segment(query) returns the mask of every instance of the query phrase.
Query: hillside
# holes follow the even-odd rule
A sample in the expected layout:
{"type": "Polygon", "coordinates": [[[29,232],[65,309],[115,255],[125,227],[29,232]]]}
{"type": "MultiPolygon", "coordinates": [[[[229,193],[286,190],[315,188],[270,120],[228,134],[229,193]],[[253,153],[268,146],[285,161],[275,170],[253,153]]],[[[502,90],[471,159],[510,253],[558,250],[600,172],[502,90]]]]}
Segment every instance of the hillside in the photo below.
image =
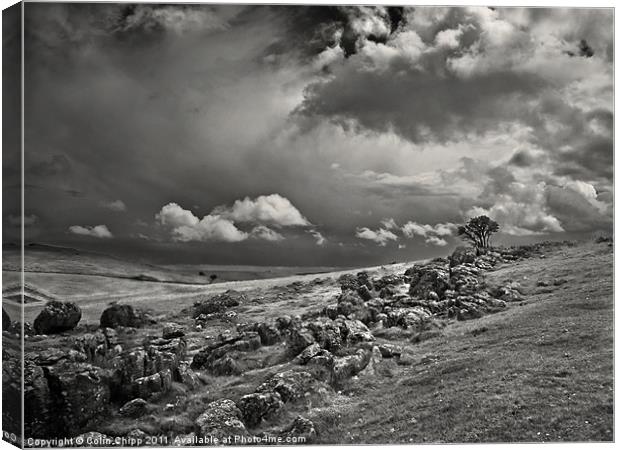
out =
{"type": "MultiPolygon", "coordinates": [[[[59,379],[71,382],[72,364],[67,348],[74,349],[104,381],[109,367],[122,367],[123,392],[112,386],[109,400],[80,413],[88,419],[78,424],[60,422],[70,436],[93,430],[106,436],[160,435],[163,443],[173,444],[174,435],[190,439],[206,435],[237,435],[255,439],[303,437],[307,442],[328,444],[361,443],[613,441],[613,251],[607,243],[541,244],[504,251],[452,266],[445,260],[371,268],[359,273],[349,271],[325,274],[188,287],[191,292],[117,299],[149,311],[150,318],[136,327],[118,327],[113,335],[97,331],[97,318],[109,303],[102,301],[83,301],[84,318],[73,331],[26,338],[29,359],[63,374],[59,379]],[[142,378],[134,379],[132,364],[142,345],[158,363],[142,378]],[[137,397],[145,399],[142,412],[130,420],[123,412],[124,403],[137,397]],[[215,419],[207,427],[203,417],[240,418],[232,430],[215,419]],[[88,345],[92,340],[107,349],[102,356],[92,357],[88,345]]],[[[91,396],[88,390],[78,392],[81,399],[91,396]]],[[[97,396],[108,389],[97,383],[97,396]]],[[[72,398],[62,400],[71,408],[72,398]]],[[[150,366],[146,359],[139,370],[150,366]]]]}

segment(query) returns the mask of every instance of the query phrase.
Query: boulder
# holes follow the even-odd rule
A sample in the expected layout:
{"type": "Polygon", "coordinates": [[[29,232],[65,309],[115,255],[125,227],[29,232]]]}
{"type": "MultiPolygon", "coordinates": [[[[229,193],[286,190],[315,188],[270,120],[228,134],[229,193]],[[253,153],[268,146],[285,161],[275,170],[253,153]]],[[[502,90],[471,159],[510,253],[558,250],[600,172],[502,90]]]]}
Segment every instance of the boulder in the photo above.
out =
{"type": "Polygon", "coordinates": [[[207,315],[209,314],[225,312],[232,307],[238,306],[247,300],[247,298],[244,294],[234,290],[228,290],[225,292],[204,300],[199,301],[194,304],[193,319],[203,314],[207,315]]]}
{"type": "Polygon", "coordinates": [[[355,354],[338,358],[334,358],[334,362],[331,382],[334,384],[338,384],[344,380],[353,376],[362,371],[368,364],[372,355],[371,351],[363,349],[358,349],[355,354]]]}
{"type": "Polygon", "coordinates": [[[189,388],[193,390],[202,385],[200,379],[196,373],[190,367],[189,363],[185,362],[181,362],[178,367],[175,378],[189,388]]]}
{"type": "Polygon", "coordinates": [[[119,412],[122,416],[134,418],[141,416],[146,412],[148,402],[141,398],[136,398],[126,403],[120,408],[119,412]]]}
{"type": "Polygon", "coordinates": [[[243,419],[246,424],[251,427],[258,425],[264,418],[268,417],[279,410],[283,405],[280,395],[276,392],[265,392],[261,393],[254,393],[243,396],[239,401],[237,405],[242,414],[243,419]]]}
{"type": "Polygon", "coordinates": [[[292,328],[287,337],[287,344],[292,354],[297,354],[307,347],[315,342],[314,335],[309,329],[305,328],[292,328]]]}
{"type": "Polygon", "coordinates": [[[388,358],[399,357],[402,352],[403,352],[402,347],[397,346],[392,344],[382,344],[378,346],[380,352],[383,358],[388,358]]]}
{"type": "Polygon", "coordinates": [[[131,391],[136,397],[146,399],[157,393],[164,393],[169,391],[172,385],[172,372],[168,369],[167,369],[148,376],[135,379],[131,385],[131,391]]]}
{"type": "Polygon", "coordinates": [[[250,331],[258,333],[260,337],[261,344],[265,346],[269,346],[279,342],[282,338],[279,328],[276,324],[274,324],[263,322],[254,323],[239,325],[237,327],[238,331],[242,332],[245,331],[250,331]]]}
{"type": "Polygon", "coordinates": [[[294,443],[300,443],[309,444],[316,436],[316,430],[312,421],[300,415],[298,415],[289,426],[285,427],[280,433],[279,436],[285,439],[292,439],[294,443]]]}
{"type": "MultiPolygon", "coordinates": [[[[363,301],[361,297],[350,291],[345,291],[340,294],[337,300],[337,310],[336,317],[339,315],[354,319],[358,319],[365,323],[372,321],[373,315],[369,309],[366,302],[363,301]]],[[[332,318],[333,314],[332,315],[327,317],[332,318]]]]}
{"type": "Polygon", "coordinates": [[[384,289],[389,287],[394,289],[394,287],[403,283],[403,278],[398,275],[393,274],[391,275],[387,275],[380,278],[376,278],[371,281],[375,289],[376,290],[380,291],[384,289]]]}
{"type": "Polygon", "coordinates": [[[316,383],[315,379],[309,372],[288,370],[274,375],[259,386],[256,390],[257,393],[264,393],[273,392],[278,393],[282,401],[286,403],[303,398],[305,393],[310,390],[312,386],[316,383]]]}
{"type": "Polygon", "coordinates": [[[211,343],[194,355],[191,365],[191,369],[196,369],[205,368],[215,375],[237,375],[244,372],[244,366],[236,359],[241,359],[240,354],[258,349],[261,345],[261,341],[257,332],[243,332],[241,333],[232,333],[224,335],[220,335],[216,341],[211,343]]]}
{"type": "Polygon", "coordinates": [[[398,308],[387,311],[387,318],[384,325],[389,328],[390,327],[398,326],[404,329],[411,329],[419,331],[423,330],[425,327],[427,322],[431,319],[432,315],[428,309],[420,306],[416,306],[411,308],[398,308]]]}
{"type": "MultiPolygon", "coordinates": [[[[46,377],[42,368],[26,357],[24,363],[24,388],[23,392],[24,412],[24,429],[27,436],[37,438],[44,438],[53,435],[54,431],[52,396],[46,377]]],[[[6,419],[21,418],[22,391],[21,386],[21,361],[17,359],[3,358],[3,409],[10,410],[13,406],[18,410],[8,415],[7,411],[3,411],[3,426],[6,430],[10,425],[6,419]]]]}
{"type": "Polygon", "coordinates": [[[383,359],[382,354],[378,346],[373,346],[369,360],[365,368],[359,372],[359,376],[374,376],[379,375],[379,368],[383,359]]]}
{"type": "Polygon", "coordinates": [[[375,340],[375,338],[365,324],[358,320],[347,320],[349,319],[339,321],[339,325],[341,334],[347,345],[353,345],[362,342],[371,342],[375,340]]]}
{"type": "Polygon", "coordinates": [[[311,331],[315,341],[323,348],[330,351],[334,351],[339,349],[343,345],[343,341],[340,327],[338,323],[329,319],[321,318],[307,324],[307,328],[311,331]]]}
{"type": "Polygon", "coordinates": [[[149,317],[142,311],[129,305],[121,304],[113,304],[104,310],[100,318],[100,326],[104,328],[131,327],[137,328],[149,323],[149,317]]]}
{"type": "Polygon", "coordinates": [[[174,323],[169,323],[164,326],[162,332],[162,337],[165,339],[169,339],[181,337],[185,336],[185,331],[182,326],[174,323]]]}
{"type": "Polygon", "coordinates": [[[318,343],[313,343],[307,347],[300,353],[299,353],[295,359],[295,363],[296,362],[302,365],[306,364],[309,360],[316,356],[323,350],[318,343]]]}
{"type": "Polygon", "coordinates": [[[51,401],[48,407],[51,412],[51,428],[54,436],[74,436],[80,433],[81,429],[91,420],[104,416],[108,407],[111,395],[109,374],[104,369],[84,363],[74,363],[67,361],[63,361],[50,367],[44,367],[43,370],[49,389],[51,401]]]}
{"type": "Polygon", "coordinates": [[[450,264],[450,268],[461,264],[468,263],[473,264],[476,260],[476,251],[474,248],[466,246],[459,246],[455,248],[452,254],[449,258],[450,264]]]}
{"type": "Polygon", "coordinates": [[[356,291],[360,288],[360,283],[355,275],[351,274],[344,274],[339,277],[337,281],[341,288],[342,292],[349,290],[356,291]]]}
{"type": "Polygon", "coordinates": [[[367,301],[371,299],[373,297],[372,294],[366,285],[362,285],[359,287],[357,291],[358,295],[363,299],[361,300],[367,301]]]}
{"type": "Polygon", "coordinates": [[[52,334],[61,332],[71,330],[77,325],[81,318],[81,309],[75,303],[69,302],[62,302],[53,300],[48,302],[36,318],[34,322],[34,328],[37,334],[52,334]]]}
{"type": "Polygon", "coordinates": [[[200,435],[219,440],[219,444],[230,436],[249,437],[249,434],[242,421],[242,414],[233,401],[228,399],[221,399],[208,404],[206,410],[196,419],[195,424],[200,429],[200,435]]]}
{"type": "Polygon", "coordinates": [[[445,291],[450,288],[449,279],[449,270],[448,265],[443,262],[443,260],[438,260],[427,264],[414,266],[406,271],[405,274],[410,280],[410,285],[409,294],[412,296],[426,299],[431,291],[435,292],[442,299],[445,291]]]}

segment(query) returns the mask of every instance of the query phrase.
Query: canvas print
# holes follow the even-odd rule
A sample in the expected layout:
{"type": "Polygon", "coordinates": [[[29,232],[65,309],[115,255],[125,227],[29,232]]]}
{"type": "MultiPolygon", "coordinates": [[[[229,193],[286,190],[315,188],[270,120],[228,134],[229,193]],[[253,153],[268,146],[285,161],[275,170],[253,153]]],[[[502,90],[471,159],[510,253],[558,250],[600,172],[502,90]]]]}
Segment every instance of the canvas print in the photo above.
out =
{"type": "Polygon", "coordinates": [[[613,8],[564,8],[396,6],[165,4],[25,2],[3,11],[3,439],[19,447],[86,447],[557,442],[613,441],[613,8]]]}

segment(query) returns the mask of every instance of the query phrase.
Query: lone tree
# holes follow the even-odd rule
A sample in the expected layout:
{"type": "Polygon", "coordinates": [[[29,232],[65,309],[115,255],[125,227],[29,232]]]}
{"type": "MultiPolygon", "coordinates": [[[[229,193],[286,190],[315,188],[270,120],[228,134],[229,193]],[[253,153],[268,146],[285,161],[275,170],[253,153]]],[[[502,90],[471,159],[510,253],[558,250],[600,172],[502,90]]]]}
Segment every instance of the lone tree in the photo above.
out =
{"type": "Polygon", "coordinates": [[[464,225],[459,226],[457,233],[462,239],[470,242],[475,246],[477,250],[489,248],[490,244],[490,239],[491,235],[499,230],[499,224],[485,215],[483,215],[472,218],[464,225]]]}

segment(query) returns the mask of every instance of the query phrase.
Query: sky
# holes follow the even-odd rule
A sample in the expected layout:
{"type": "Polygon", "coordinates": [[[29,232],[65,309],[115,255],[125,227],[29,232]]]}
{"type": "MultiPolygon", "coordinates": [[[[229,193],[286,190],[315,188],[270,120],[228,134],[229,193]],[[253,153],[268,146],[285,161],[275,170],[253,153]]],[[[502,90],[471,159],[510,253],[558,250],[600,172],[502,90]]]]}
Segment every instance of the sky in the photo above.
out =
{"type": "MultiPolygon", "coordinates": [[[[566,9],[227,5],[25,4],[24,221],[27,240],[90,249],[159,262],[192,263],[353,266],[443,255],[459,243],[455,227],[474,216],[486,214],[500,223],[499,243],[571,238],[611,232],[613,199],[613,13],[611,9],[566,9]]],[[[20,212],[4,201],[4,241],[19,238],[20,212]]],[[[5,155],[3,172],[6,196],[19,187],[19,160],[5,155]]]]}

